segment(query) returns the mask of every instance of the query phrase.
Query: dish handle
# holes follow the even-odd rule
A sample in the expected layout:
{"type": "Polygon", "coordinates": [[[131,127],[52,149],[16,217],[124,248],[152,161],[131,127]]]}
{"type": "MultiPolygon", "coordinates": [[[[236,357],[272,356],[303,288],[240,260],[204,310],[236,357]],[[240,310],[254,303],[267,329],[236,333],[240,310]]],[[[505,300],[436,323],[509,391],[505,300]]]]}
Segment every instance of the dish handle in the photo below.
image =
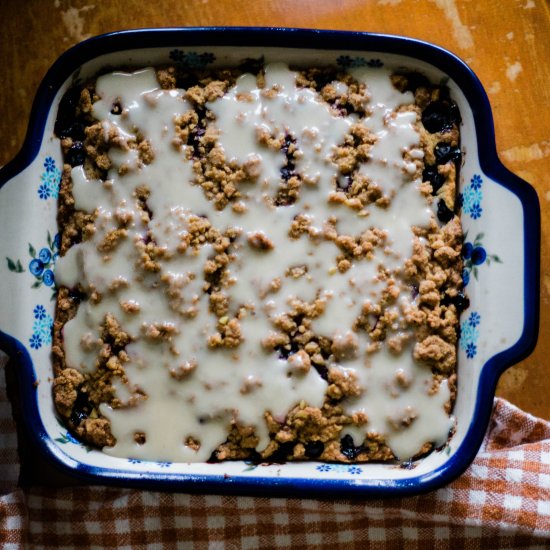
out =
{"type": "Polygon", "coordinates": [[[0,349],[11,355],[22,345],[30,352],[50,348],[55,302],[55,286],[54,267],[58,254],[59,241],[57,236],[56,221],[57,198],[61,177],[60,159],[55,160],[55,152],[37,155],[32,162],[18,171],[21,161],[17,158],[0,171],[0,280],[2,284],[0,295],[0,349]]]}
{"type": "Polygon", "coordinates": [[[491,175],[484,174],[474,175],[463,191],[462,208],[463,223],[466,235],[463,248],[464,266],[463,276],[471,304],[462,316],[460,347],[467,360],[479,357],[496,378],[505,370],[528,356],[533,350],[537,342],[539,320],[540,224],[540,206],[535,189],[499,164],[491,170],[491,175]],[[479,200],[475,202],[467,193],[473,193],[479,200]]]}

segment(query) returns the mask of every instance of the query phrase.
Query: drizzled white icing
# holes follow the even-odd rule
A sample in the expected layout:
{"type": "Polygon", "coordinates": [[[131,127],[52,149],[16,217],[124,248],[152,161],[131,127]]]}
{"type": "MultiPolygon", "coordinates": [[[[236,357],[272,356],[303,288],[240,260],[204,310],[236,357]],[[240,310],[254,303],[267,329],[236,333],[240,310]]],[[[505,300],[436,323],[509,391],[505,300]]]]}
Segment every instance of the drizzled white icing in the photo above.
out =
{"type": "MultiPolygon", "coordinates": [[[[241,185],[246,211],[237,215],[230,207],[218,212],[195,181],[187,146],[174,146],[174,117],[191,109],[182,90],[161,90],[151,67],[132,74],[114,73],[98,78],[96,90],[101,99],[93,104],[93,115],[102,122],[106,138],[114,126],[124,143],[108,152],[112,165],[106,182],[88,180],[81,166],[72,170],[75,207],[96,214],[96,231],[90,239],[71,248],[56,266],[56,280],[64,286],[98,290],[102,295],[100,303],[82,302],[75,317],[63,327],[67,365],[87,373],[94,371],[105,314],[111,313],[134,340],[126,348],[130,361],[124,365],[128,383],[116,378],[113,383],[116,395],[124,405],[139,392],[148,395],[136,405],[114,409],[104,404],[100,408],[118,442],[107,453],[153,460],[204,461],[225,440],[231,419],[254,427],[260,440],[256,449],[261,452],[270,441],[263,413],[267,411],[280,420],[301,401],[318,408],[323,404],[327,384],[313,368],[304,374],[292,369],[290,362],[264,350],[260,342],[274,330],[273,319],[290,309],[293,298],[311,302],[318,297],[326,303],[326,311],[312,322],[313,331],[335,340],[349,334],[365,302],[376,302],[383,288],[377,276],[380,265],[393,271],[395,277],[412,251],[412,226],[426,226],[433,215],[414,178],[416,166],[402,157],[407,150],[410,159],[422,158],[414,111],[395,112],[399,106],[413,102],[412,94],[395,91],[386,69],[355,69],[351,76],[368,86],[370,115],[362,121],[377,137],[369,158],[358,171],[377,184],[392,201],[387,209],[370,205],[360,212],[327,200],[340,176],[332,155],[359,116],[338,114],[313,91],[296,87],[295,74],[282,64],[271,64],[265,68],[265,89],[258,89],[254,75],[244,74],[226,95],[208,104],[227,160],[258,163],[260,172],[255,183],[241,185]],[[184,250],[177,248],[193,214],[204,216],[220,231],[235,226],[242,231],[232,247],[238,258],[228,266],[232,285],[223,291],[230,296],[230,318],[245,304],[249,313],[239,321],[244,339],[236,349],[208,349],[208,337],[215,333],[218,320],[209,309],[208,295],[203,292],[205,262],[216,254],[210,244],[184,250]],[[376,247],[373,259],[356,260],[344,274],[336,270],[337,245],[319,237],[329,217],[335,216],[338,233],[358,236],[371,227],[385,230],[386,248],[376,247]],[[275,137],[291,134],[299,152],[295,170],[304,180],[298,200],[290,206],[273,206],[285,155],[258,145],[259,129],[275,137]],[[157,274],[138,269],[138,243],[145,241],[148,230],[158,247],[166,249],[157,274]],[[307,215],[319,236],[288,239],[289,226],[299,212],[307,215]],[[100,251],[102,239],[118,227],[120,218],[127,220],[127,233],[113,250],[100,251]],[[153,342],[144,335],[144,328],[157,323],[175,329],[170,341],[153,342]],[[149,223],[142,221],[134,190],[142,185],[151,191],[147,203],[154,216],[149,223]],[[142,164],[133,145],[139,135],[148,141],[155,155],[150,164],[142,164]],[[259,251],[247,243],[247,237],[260,231],[273,243],[272,250],[259,251]],[[191,364],[196,366],[180,381],[171,376],[169,370],[191,364]],[[306,267],[299,279],[287,275],[291,267],[306,267]],[[136,431],[146,434],[146,442],[140,445],[133,440],[136,431]],[[122,106],[122,116],[110,113],[115,100],[122,106]],[[280,290],[268,293],[270,283],[279,278],[280,290]],[[189,438],[201,444],[198,450],[185,445],[189,438]],[[137,312],[127,313],[122,304],[136,305],[137,312]],[[166,286],[179,291],[168,295],[166,286]]],[[[359,349],[355,357],[332,362],[331,367],[354,373],[363,391],[359,397],[342,402],[346,413],[365,412],[369,423],[345,429],[359,445],[369,430],[383,434],[396,456],[403,460],[417,453],[426,441],[444,443],[452,422],[443,408],[450,395],[445,381],[431,393],[431,369],[414,362],[410,348],[396,358],[386,350],[367,355],[368,336],[352,332],[359,349]],[[417,417],[407,429],[392,428],[392,418],[413,409],[417,417]],[[407,388],[397,387],[392,381],[400,370],[413,381],[407,388]]],[[[346,84],[336,83],[337,93],[346,93],[346,84]]],[[[397,322],[395,332],[404,328],[397,322]]]]}

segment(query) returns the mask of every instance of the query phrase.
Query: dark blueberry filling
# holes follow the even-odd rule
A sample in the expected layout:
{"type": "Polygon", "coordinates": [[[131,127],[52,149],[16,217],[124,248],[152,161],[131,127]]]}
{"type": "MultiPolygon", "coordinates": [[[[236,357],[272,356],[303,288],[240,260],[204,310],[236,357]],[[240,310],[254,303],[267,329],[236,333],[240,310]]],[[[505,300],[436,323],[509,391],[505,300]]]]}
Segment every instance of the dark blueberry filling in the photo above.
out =
{"type": "Polygon", "coordinates": [[[456,308],[459,313],[469,308],[470,302],[468,297],[461,291],[456,294],[456,296],[452,297],[446,295],[442,298],[441,303],[443,306],[447,306],[451,304],[455,305],[456,308]]]}
{"type": "Polygon", "coordinates": [[[176,76],[176,88],[187,90],[187,89],[197,85],[197,75],[190,73],[177,73],[176,76]]]}
{"type": "Polygon", "coordinates": [[[344,456],[350,460],[354,460],[359,454],[363,450],[363,446],[355,446],[353,439],[351,435],[347,434],[342,438],[340,442],[341,446],[341,451],[344,456]]]}
{"type": "Polygon", "coordinates": [[[217,452],[218,451],[214,451],[210,456],[206,462],[209,463],[217,463],[222,462],[218,459],[217,452]]]}
{"type": "Polygon", "coordinates": [[[355,112],[355,108],[349,103],[342,104],[338,100],[335,104],[336,107],[337,105],[338,110],[341,115],[346,116],[351,114],[355,112]]]}
{"type": "Polygon", "coordinates": [[[122,107],[120,103],[121,102],[115,101],[117,102],[113,103],[110,113],[114,115],[120,115],[122,112],[122,107]]]}
{"type": "Polygon", "coordinates": [[[324,87],[337,79],[337,70],[326,70],[321,72],[314,77],[315,85],[315,89],[320,92],[324,87]]]}
{"type": "Polygon", "coordinates": [[[286,166],[281,168],[280,170],[281,174],[281,178],[285,181],[289,181],[291,177],[295,175],[293,163],[288,162],[286,166]]]}
{"type": "Polygon", "coordinates": [[[313,363],[313,366],[317,372],[321,377],[323,379],[328,382],[328,369],[326,366],[313,363]]]}
{"type": "Polygon", "coordinates": [[[315,459],[319,457],[323,453],[324,449],[324,443],[320,441],[311,441],[305,445],[305,455],[309,458],[315,459]]]}
{"type": "Polygon", "coordinates": [[[85,299],[86,295],[77,288],[73,289],[70,289],[68,293],[69,298],[74,302],[78,304],[79,304],[85,299]]]}
{"type": "Polygon", "coordinates": [[[253,58],[247,58],[238,66],[243,72],[255,74],[255,75],[262,71],[264,67],[265,61],[263,56],[257,59],[253,58]]]}
{"type": "MultiPolygon", "coordinates": [[[[288,182],[292,177],[296,176],[294,157],[293,152],[290,151],[291,145],[297,141],[290,134],[286,134],[281,150],[286,155],[286,163],[280,170],[281,178],[284,182],[288,182]]],[[[284,195],[284,191],[281,190],[275,200],[275,204],[278,206],[290,205],[296,199],[284,195]]]]}
{"type": "Polygon", "coordinates": [[[442,132],[451,130],[454,124],[459,124],[461,120],[459,111],[455,103],[447,100],[439,100],[431,103],[425,108],[422,114],[422,123],[428,132],[433,133],[442,132]]]}
{"type": "Polygon", "coordinates": [[[70,418],[71,423],[76,427],[84,420],[88,418],[92,410],[92,406],[89,401],[87,394],[82,392],[78,392],[77,397],[74,403],[70,418]]]}
{"type": "Polygon", "coordinates": [[[438,203],[437,210],[437,215],[439,220],[443,223],[448,223],[454,216],[453,211],[449,209],[444,200],[440,199],[438,203]]]}
{"type": "Polygon", "coordinates": [[[55,134],[60,138],[73,137],[73,134],[77,131],[75,122],[76,112],[80,99],[81,90],[75,87],[69,89],[63,96],[60,102],[54,129],[55,134]]]}
{"type": "Polygon", "coordinates": [[[460,162],[462,155],[461,151],[459,147],[452,147],[451,145],[444,143],[438,143],[435,148],[434,152],[436,159],[437,164],[445,164],[450,161],[452,161],[458,164],[460,162]]]}
{"type": "Polygon", "coordinates": [[[83,164],[86,156],[86,153],[84,145],[81,141],[75,141],[67,152],[65,156],[65,161],[73,167],[83,164]]]}
{"type": "Polygon", "coordinates": [[[423,171],[422,178],[423,176],[423,181],[429,181],[432,187],[432,194],[436,194],[439,189],[441,188],[445,181],[445,177],[437,171],[437,166],[433,166],[428,165],[423,171]]]}
{"type": "Polygon", "coordinates": [[[453,301],[458,311],[463,311],[467,309],[469,307],[470,303],[469,298],[462,292],[458,292],[453,301]]]}
{"type": "Polygon", "coordinates": [[[405,461],[400,464],[400,468],[409,470],[414,468],[415,466],[413,462],[412,458],[411,458],[406,461],[405,461]]]}
{"type": "Polygon", "coordinates": [[[274,349],[278,352],[278,357],[281,359],[288,359],[289,356],[295,353],[299,350],[298,344],[295,342],[291,340],[290,347],[290,349],[286,349],[288,348],[284,346],[279,346],[274,349]]]}
{"type": "Polygon", "coordinates": [[[279,447],[269,458],[269,462],[274,463],[282,463],[287,460],[289,455],[293,454],[293,451],[295,443],[293,442],[287,442],[285,443],[281,443],[279,447]]]}
{"type": "Polygon", "coordinates": [[[201,155],[200,149],[201,141],[202,136],[205,134],[206,116],[206,110],[198,108],[197,107],[196,111],[198,115],[199,119],[197,124],[191,133],[188,139],[188,145],[192,146],[193,150],[193,158],[198,159],[201,155]]]}
{"type": "Polygon", "coordinates": [[[410,91],[414,93],[418,87],[429,87],[430,83],[427,77],[426,77],[420,73],[416,72],[412,72],[399,76],[405,76],[407,80],[407,83],[403,91],[410,91]]]}

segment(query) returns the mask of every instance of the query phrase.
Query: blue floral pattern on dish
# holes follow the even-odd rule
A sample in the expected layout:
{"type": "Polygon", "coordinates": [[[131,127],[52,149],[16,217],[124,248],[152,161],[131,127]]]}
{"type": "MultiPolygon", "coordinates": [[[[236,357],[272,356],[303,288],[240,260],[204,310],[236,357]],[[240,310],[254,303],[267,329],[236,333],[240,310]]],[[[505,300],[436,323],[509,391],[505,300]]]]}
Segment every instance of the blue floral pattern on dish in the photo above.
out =
{"type": "Polygon", "coordinates": [[[477,344],[479,337],[479,326],[481,322],[481,315],[476,311],[470,313],[469,317],[464,321],[462,323],[460,329],[460,346],[465,352],[467,358],[471,359],[475,357],[478,351],[477,344]]]}
{"type": "Polygon", "coordinates": [[[327,463],[316,466],[316,470],[320,472],[325,472],[346,473],[354,475],[362,474],[362,468],[354,465],[351,466],[343,464],[325,464],[327,463]]]}
{"type": "Polygon", "coordinates": [[[479,219],[482,215],[483,211],[482,205],[481,205],[483,197],[482,187],[483,181],[479,174],[474,174],[469,183],[459,197],[459,203],[461,204],[463,213],[468,215],[475,220],[479,219]]]}
{"type": "Polygon", "coordinates": [[[55,438],[55,441],[63,445],[67,444],[71,444],[85,449],[87,453],[91,453],[94,449],[90,446],[83,443],[79,441],[68,431],[63,431],[58,438],[55,438]]]}
{"type": "Polygon", "coordinates": [[[213,53],[207,52],[202,53],[192,52],[184,52],[178,49],[170,50],[169,56],[171,60],[186,68],[203,68],[209,64],[213,63],[216,59],[213,53]]]}
{"type": "MultiPolygon", "coordinates": [[[[43,247],[38,250],[30,243],[28,245],[28,252],[31,259],[28,264],[29,273],[35,278],[31,288],[38,288],[43,284],[52,288],[52,300],[55,296],[55,290],[54,286],[55,280],[53,269],[56,259],[57,261],[60,242],[60,237],[58,233],[52,238],[49,232],[47,234],[47,246],[43,247]]],[[[25,269],[21,260],[6,257],[7,264],[9,270],[15,273],[24,273],[25,269]]]]}
{"type": "Polygon", "coordinates": [[[32,334],[29,340],[30,347],[36,350],[40,348],[44,345],[50,344],[52,340],[53,318],[46,311],[46,309],[43,305],[39,304],[35,306],[33,313],[34,321],[33,323],[32,334]]]}
{"type": "Polygon", "coordinates": [[[365,67],[378,68],[384,66],[383,62],[379,59],[375,58],[371,59],[366,59],[360,56],[352,57],[348,55],[342,55],[344,56],[339,56],[336,60],[337,65],[344,69],[352,68],[365,67]]]}
{"type": "Polygon", "coordinates": [[[464,260],[464,266],[462,275],[464,286],[468,286],[470,279],[472,273],[477,281],[478,275],[478,268],[483,264],[490,265],[491,262],[502,263],[502,261],[498,255],[492,254],[488,254],[485,247],[481,244],[484,237],[484,233],[479,233],[472,242],[467,240],[467,232],[464,236],[464,242],[462,250],[462,256],[464,260]]]}
{"type": "Polygon", "coordinates": [[[45,200],[51,198],[56,199],[58,198],[61,179],[61,170],[56,165],[55,161],[52,157],[48,156],[45,160],[43,165],[45,170],[40,177],[40,184],[37,192],[40,199],[45,200]]]}
{"type": "Polygon", "coordinates": [[[74,438],[74,437],[71,433],[67,431],[67,432],[60,434],[60,437],[54,440],[62,444],[72,443],[74,444],[81,445],[81,442],[80,442],[74,438]]]}

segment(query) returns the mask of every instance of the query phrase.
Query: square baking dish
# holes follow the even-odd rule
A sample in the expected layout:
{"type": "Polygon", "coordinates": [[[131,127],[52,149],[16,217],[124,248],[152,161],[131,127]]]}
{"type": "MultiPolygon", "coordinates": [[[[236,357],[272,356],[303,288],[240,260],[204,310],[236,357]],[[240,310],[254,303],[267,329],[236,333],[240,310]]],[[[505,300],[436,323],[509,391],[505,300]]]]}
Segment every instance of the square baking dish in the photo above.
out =
{"type": "Polygon", "coordinates": [[[463,472],[475,457],[488,425],[497,379],[505,369],[527,356],[535,346],[538,328],[540,213],[535,189],[508,171],[497,158],[490,103],[479,81],[466,64],[440,47],[409,38],[353,32],[268,28],[183,28],[175,29],[125,31],[92,38],[70,49],[50,68],[37,93],[24,146],[15,159],[0,171],[0,274],[3,285],[0,295],[0,346],[16,364],[24,428],[48,460],[65,473],[92,482],[184,491],[296,496],[404,496],[429,491],[446,484],[463,472]],[[51,389],[51,333],[55,304],[55,262],[58,256],[57,199],[63,163],[59,141],[53,132],[59,101],[71,83],[91,77],[105,67],[140,66],[171,63],[194,68],[237,65],[247,58],[301,65],[359,66],[404,68],[421,72],[435,82],[446,83],[462,114],[461,145],[463,156],[460,179],[461,218],[465,234],[463,277],[470,306],[462,313],[458,360],[458,390],[454,411],[456,431],[444,447],[415,462],[400,464],[330,464],[314,462],[257,465],[243,462],[189,463],[152,462],[112,457],[76,441],[55,415],[51,389]]]}

